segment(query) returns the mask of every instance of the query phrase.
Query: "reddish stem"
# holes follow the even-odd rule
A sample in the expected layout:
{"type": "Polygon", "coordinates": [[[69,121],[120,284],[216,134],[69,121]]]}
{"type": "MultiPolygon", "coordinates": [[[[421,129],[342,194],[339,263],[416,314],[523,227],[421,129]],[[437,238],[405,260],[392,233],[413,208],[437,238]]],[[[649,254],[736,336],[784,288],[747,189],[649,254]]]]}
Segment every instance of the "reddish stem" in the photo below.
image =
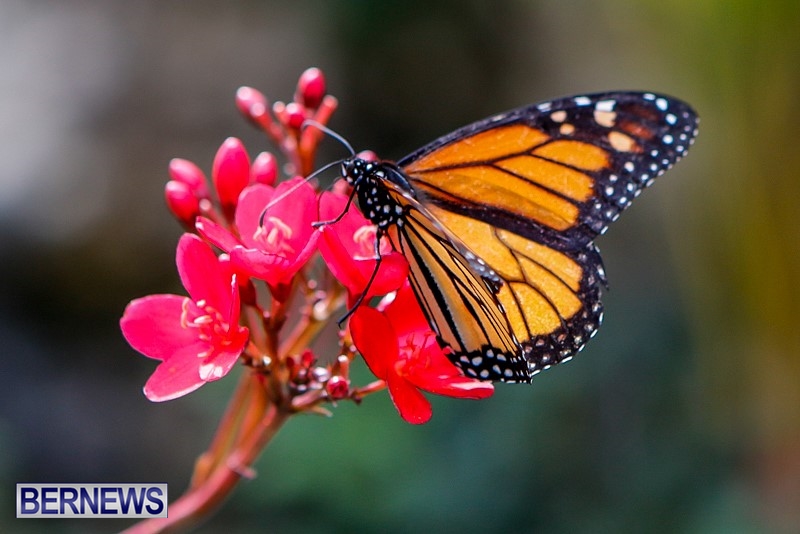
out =
{"type": "MultiPolygon", "coordinates": [[[[252,465],[262,451],[282,426],[291,414],[291,410],[269,402],[266,394],[260,397],[265,400],[264,414],[252,428],[243,428],[238,436],[239,440],[231,449],[229,454],[223,461],[219,461],[210,473],[200,481],[196,481],[185,494],[171,504],[168,509],[169,517],[147,519],[124,531],[128,534],[148,534],[174,532],[185,530],[203,521],[227,498],[241,479],[252,477],[252,465]]],[[[263,387],[258,381],[258,376],[253,374],[250,379],[256,382],[255,387],[263,387]]]]}

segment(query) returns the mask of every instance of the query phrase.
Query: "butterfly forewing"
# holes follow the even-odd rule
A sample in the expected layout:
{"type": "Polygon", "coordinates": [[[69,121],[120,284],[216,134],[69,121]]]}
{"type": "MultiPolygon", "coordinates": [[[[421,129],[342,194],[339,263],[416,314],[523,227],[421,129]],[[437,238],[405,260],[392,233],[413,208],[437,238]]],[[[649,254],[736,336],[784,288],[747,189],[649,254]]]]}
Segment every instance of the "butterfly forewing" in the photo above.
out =
{"type": "Polygon", "coordinates": [[[466,126],[409,155],[398,163],[410,177],[413,187],[425,195],[427,201],[449,210],[467,215],[560,249],[580,249],[608,227],[641,191],[685,154],[696,133],[697,117],[688,105],[678,100],[649,93],[604,93],[562,99],[521,108],[466,126]]]}

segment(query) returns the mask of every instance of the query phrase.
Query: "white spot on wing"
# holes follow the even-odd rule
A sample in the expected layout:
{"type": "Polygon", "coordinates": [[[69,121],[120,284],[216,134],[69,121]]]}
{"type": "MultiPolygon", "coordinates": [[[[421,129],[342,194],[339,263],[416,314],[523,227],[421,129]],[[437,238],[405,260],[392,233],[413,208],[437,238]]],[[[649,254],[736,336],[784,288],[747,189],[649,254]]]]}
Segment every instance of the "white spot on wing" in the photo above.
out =
{"type": "Polygon", "coordinates": [[[603,100],[596,103],[595,108],[597,111],[608,112],[612,112],[617,101],[613,100],[603,100]]]}
{"type": "Polygon", "coordinates": [[[595,122],[604,127],[610,128],[613,127],[616,121],[617,116],[616,112],[596,109],[593,114],[595,122]]]}

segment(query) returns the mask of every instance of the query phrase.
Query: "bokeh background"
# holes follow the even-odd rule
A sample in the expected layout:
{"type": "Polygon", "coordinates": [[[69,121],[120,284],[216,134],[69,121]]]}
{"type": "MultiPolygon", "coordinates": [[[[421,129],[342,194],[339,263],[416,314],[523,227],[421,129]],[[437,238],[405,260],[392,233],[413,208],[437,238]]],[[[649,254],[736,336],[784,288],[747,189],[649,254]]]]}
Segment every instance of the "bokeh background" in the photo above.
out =
{"type": "MultiPolygon", "coordinates": [[[[233,95],[241,84],[259,88],[274,100],[290,99],[298,76],[307,66],[321,66],[342,106],[331,124],[354,144],[393,159],[463,124],[512,107],[563,95],[614,89],[648,89],[678,96],[694,105],[702,117],[700,137],[688,157],[643,196],[599,242],[610,279],[604,328],[577,360],[539,376],[532,387],[502,385],[488,402],[434,399],[434,420],[420,428],[402,423],[385,395],[338,407],[333,418],[301,417],[290,422],[258,462],[259,478],[241,485],[223,509],[200,532],[556,532],[704,532],[779,533],[800,531],[800,208],[800,3],[793,0],[680,0],[625,2],[411,0],[123,2],[1,0],[0,9],[0,491],[2,532],[109,532],[131,522],[14,520],[15,482],[169,482],[173,497],[185,489],[194,459],[207,445],[235,378],[215,383],[184,399],[154,406],[140,392],[154,364],[125,346],[116,324],[127,301],[143,294],[180,291],[172,257],[180,231],[161,199],[170,157],[187,157],[208,171],[217,146],[230,134],[242,138],[252,154],[270,147],[235,111],[233,95]]],[[[322,159],[340,157],[341,148],[330,142],[322,159]]]]}

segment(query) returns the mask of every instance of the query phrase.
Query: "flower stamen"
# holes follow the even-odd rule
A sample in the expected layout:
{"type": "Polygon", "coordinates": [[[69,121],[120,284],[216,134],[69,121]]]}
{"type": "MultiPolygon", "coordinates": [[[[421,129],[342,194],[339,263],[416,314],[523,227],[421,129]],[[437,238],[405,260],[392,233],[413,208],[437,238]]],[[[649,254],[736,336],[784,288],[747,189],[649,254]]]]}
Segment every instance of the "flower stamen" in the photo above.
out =
{"type": "MultiPolygon", "coordinates": [[[[353,257],[355,260],[375,260],[375,241],[377,233],[377,226],[373,225],[364,225],[356,230],[353,234],[353,242],[359,247],[353,257]]],[[[391,247],[387,240],[382,238],[379,245],[379,251],[382,256],[391,252],[391,247]]]]}
{"type": "Polygon", "coordinates": [[[281,219],[273,216],[266,216],[261,224],[253,235],[253,239],[265,245],[265,249],[270,252],[279,255],[290,257],[294,254],[295,250],[290,243],[293,233],[293,229],[281,219]]]}

